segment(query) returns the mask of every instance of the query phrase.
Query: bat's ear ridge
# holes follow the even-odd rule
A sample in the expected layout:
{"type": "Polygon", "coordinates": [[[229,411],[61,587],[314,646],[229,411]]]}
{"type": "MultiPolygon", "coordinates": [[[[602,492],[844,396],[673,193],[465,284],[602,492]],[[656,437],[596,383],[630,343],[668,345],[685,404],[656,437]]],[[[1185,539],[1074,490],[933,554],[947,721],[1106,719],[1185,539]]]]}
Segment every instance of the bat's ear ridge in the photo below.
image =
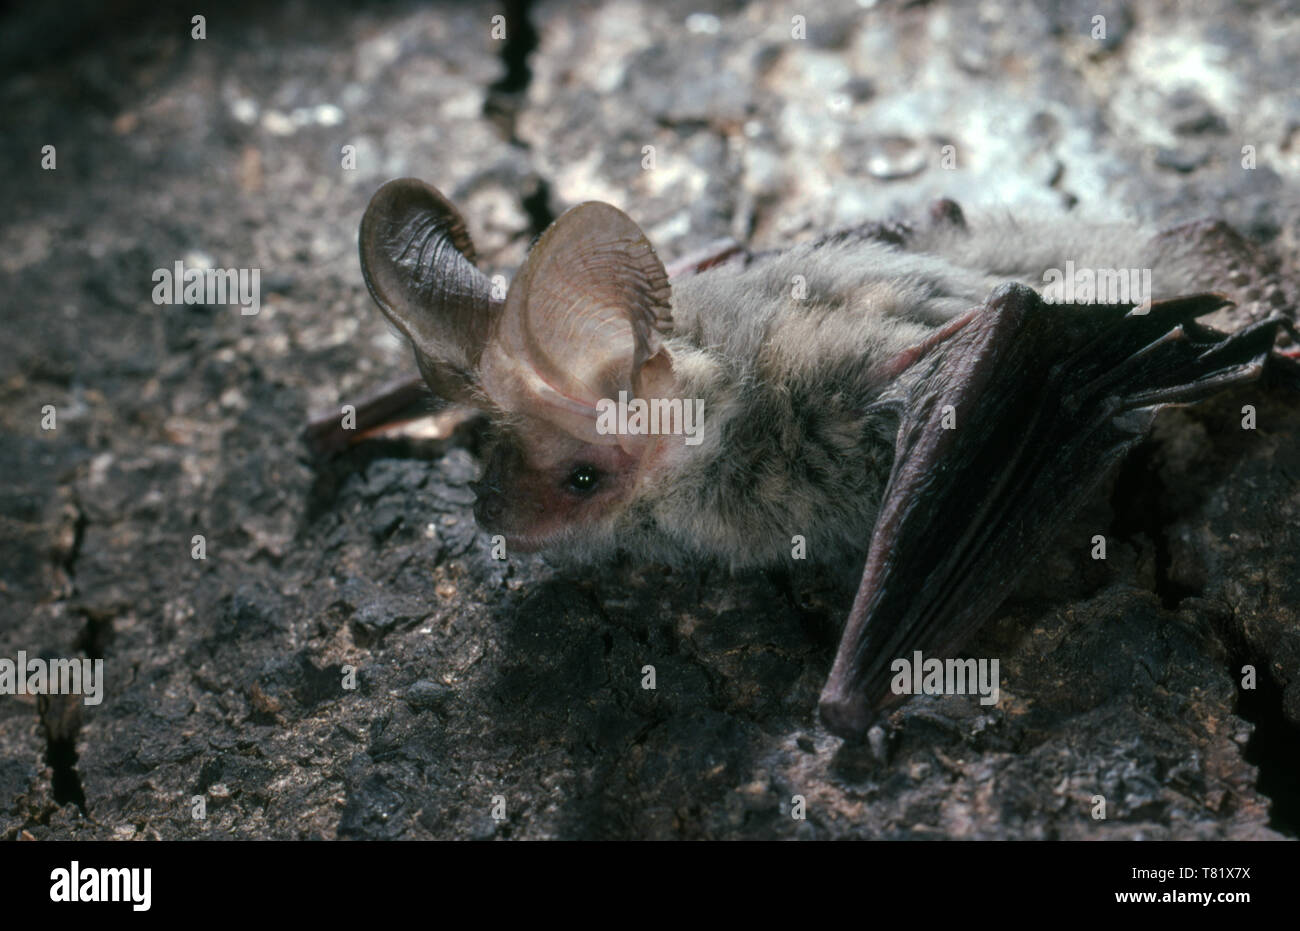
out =
{"type": "Polygon", "coordinates": [[[500,320],[482,362],[482,390],[493,403],[509,411],[527,410],[582,438],[590,439],[600,400],[618,400],[621,390],[634,397],[645,374],[662,368],[667,355],[662,340],[671,330],[670,286],[665,268],[643,232],[625,213],[608,204],[588,201],[567,211],[542,234],[512,282],[500,320]]]}
{"type": "Polygon", "coordinates": [[[448,199],[432,186],[411,177],[386,182],[372,197],[360,224],[359,251],[364,278],[374,300],[414,347],[420,370],[434,391],[450,399],[469,400],[473,395],[479,358],[502,303],[493,299],[491,283],[475,265],[475,251],[462,217],[448,199]]]}

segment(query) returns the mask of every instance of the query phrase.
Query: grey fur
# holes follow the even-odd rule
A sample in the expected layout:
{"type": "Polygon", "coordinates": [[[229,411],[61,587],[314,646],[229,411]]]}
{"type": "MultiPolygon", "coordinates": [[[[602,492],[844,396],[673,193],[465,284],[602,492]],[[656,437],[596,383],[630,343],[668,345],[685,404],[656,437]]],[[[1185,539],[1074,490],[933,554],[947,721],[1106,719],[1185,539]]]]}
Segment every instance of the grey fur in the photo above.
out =
{"type": "MultiPolygon", "coordinates": [[[[735,569],[788,562],[796,534],[805,537],[809,560],[861,564],[892,462],[898,414],[881,401],[890,385],[878,367],[920,341],[946,321],[981,304],[997,285],[1014,279],[1042,289],[1044,269],[1073,261],[1077,266],[1126,267],[1159,263],[1159,244],[1146,230],[1122,224],[1034,223],[991,217],[969,228],[938,223],[909,233],[905,246],[849,233],[761,257],[745,267],[723,266],[673,283],[673,335],[667,342],[677,378],[673,396],[705,399],[705,442],[672,450],[661,472],[642,482],[625,507],[600,526],[578,528],[564,550],[583,559],[620,547],[639,557],[667,561],[711,557],[735,569]],[[792,297],[797,275],[806,281],[806,298],[792,297]]],[[[1180,277],[1185,272],[1161,267],[1156,277],[1180,277]]]]}
{"type": "Polygon", "coordinates": [[[1300,383],[1300,365],[1271,351],[1280,330],[1296,334],[1288,317],[1274,315],[1226,335],[1197,322],[1226,305],[1225,297],[1196,291],[1267,282],[1270,304],[1295,303],[1275,261],[1220,222],[1206,221],[1155,233],[1130,224],[993,216],[970,222],[950,200],[931,205],[928,222],[869,224],[780,252],[752,255],[733,248],[705,260],[683,259],[670,291],[665,268],[632,220],[610,205],[582,204],[560,218],[536,244],[501,307],[484,296],[467,234],[444,196],[408,178],[380,188],[362,223],[362,259],[374,297],[410,339],[434,390],[459,391],[496,421],[474,507],[479,524],[522,552],[543,547],[565,559],[588,560],[622,550],[644,560],[691,563],[705,557],[737,569],[809,560],[850,572],[866,566],[819,708],[827,726],[842,737],[860,736],[896,695],[889,686],[889,659],[916,649],[935,655],[957,648],[994,611],[1033,554],[1142,435],[1160,406],[1193,401],[1272,372],[1300,383]],[[702,431],[651,436],[626,420],[610,429],[610,391],[650,406],[667,401],[703,415],[702,431]]]}

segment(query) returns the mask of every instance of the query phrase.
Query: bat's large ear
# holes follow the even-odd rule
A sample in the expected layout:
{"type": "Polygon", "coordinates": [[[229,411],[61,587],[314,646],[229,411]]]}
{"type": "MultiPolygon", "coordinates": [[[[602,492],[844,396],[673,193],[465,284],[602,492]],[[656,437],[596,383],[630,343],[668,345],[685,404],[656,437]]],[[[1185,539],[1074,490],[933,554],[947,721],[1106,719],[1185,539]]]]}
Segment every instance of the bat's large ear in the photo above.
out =
{"type": "Polygon", "coordinates": [[[475,265],[475,251],[460,214],[439,191],[417,179],[407,178],[389,181],[374,194],[361,221],[359,243],[361,265],[368,288],[377,304],[413,345],[422,375],[436,393],[450,400],[473,400],[479,360],[502,302],[493,300],[491,283],[475,265]]]}
{"type": "Polygon", "coordinates": [[[672,367],[661,339],[671,330],[670,285],[663,265],[639,227],[621,211],[605,203],[587,202],[568,210],[543,233],[510,286],[504,311],[481,361],[481,382],[484,393],[501,409],[535,415],[583,441],[606,444],[628,441],[623,437],[596,435],[597,403],[603,399],[618,400],[620,391],[642,398],[663,380],[672,367]]]}

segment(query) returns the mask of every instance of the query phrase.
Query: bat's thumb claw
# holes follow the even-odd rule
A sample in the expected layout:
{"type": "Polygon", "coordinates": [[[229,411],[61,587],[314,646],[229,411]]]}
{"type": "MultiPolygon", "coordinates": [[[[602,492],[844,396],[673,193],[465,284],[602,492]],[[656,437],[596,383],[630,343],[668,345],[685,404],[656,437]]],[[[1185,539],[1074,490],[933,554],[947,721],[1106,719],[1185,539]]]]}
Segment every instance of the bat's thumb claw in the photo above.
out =
{"type": "Polygon", "coordinates": [[[829,684],[820,697],[819,712],[823,724],[834,734],[846,740],[860,740],[874,722],[876,716],[860,692],[839,689],[829,684]]]}

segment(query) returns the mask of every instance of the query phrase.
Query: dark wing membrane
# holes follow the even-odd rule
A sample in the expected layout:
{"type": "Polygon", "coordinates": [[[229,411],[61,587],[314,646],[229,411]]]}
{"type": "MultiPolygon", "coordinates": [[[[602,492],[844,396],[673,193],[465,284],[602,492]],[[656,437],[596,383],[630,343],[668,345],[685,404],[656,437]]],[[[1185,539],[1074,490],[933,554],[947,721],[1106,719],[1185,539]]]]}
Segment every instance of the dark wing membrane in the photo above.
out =
{"type": "Polygon", "coordinates": [[[926,657],[950,657],[998,608],[1037,553],[1095,489],[1110,468],[1143,438],[1160,406],[1194,401],[1261,374],[1283,320],[1275,317],[1227,337],[1194,321],[1226,304],[1221,296],[1206,294],[1154,303],[1145,315],[1119,305],[1048,305],[1028,286],[1002,286],[946,340],[929,349],[903,373],[896,391],[903,413],[892,472],[873,534],[865,570],[820,706],[827,727],[845,737],[862,735],[880,710],[899,699],[890,691],[891,663],[919,651],[926,657]]]}

